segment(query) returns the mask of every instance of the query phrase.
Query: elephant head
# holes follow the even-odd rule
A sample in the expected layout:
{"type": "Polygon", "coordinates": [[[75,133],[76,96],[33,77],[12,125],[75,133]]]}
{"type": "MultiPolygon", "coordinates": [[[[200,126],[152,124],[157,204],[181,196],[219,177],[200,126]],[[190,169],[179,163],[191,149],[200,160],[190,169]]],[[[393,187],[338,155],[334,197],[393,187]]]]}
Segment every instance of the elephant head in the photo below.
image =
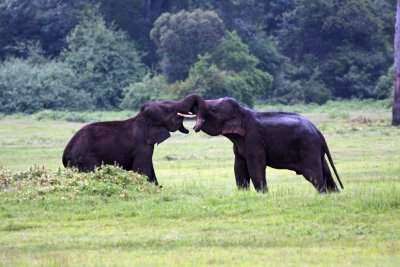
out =
{"type": "Polygon", "coordinates": [[[202,97],[197,94],[191,94],[181,100],[174,101],[174,100],[153,101],[145,104],[141,107],[140,115],[146,120],[146,143],[151,144],[158,144],[170,137],[170,132],[174,132],[178,130],[183,133],[187,134],[189,132],[183,125],[183,121],[184,117],[188,117],[192,118],[196,117],[192,112],[196,111],[197,116],[195,129],[200,129],[202,126],[205,103],[202,97]]]}
{"type": "Polygon", "coordinates": [[[235,99],[226,97],[214,100],[205,100],[205,109],[203,113],[197,115],[201,115],[204,120],[200,127],[196,127],[196,131],[201,130],[210,135],[214,136],[222,134],[222,135],[229,134],[237,134],[241,136],[245,136],[245,131],[243,115],[243,109],[235,99]]]}

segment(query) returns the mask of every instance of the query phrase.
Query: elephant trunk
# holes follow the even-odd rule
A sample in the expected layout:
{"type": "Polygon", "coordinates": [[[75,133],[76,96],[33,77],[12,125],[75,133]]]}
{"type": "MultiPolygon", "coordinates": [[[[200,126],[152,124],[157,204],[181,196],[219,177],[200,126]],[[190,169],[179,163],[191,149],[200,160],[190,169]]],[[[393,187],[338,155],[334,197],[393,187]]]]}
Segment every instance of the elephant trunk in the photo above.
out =
{"type": "Polygon", "coordinates": [[[205,102],[203,98],[200,95],[196,94],[190,94],[180,101],[178,101],[177,106],[181,110],[186,113],[192,111],[197,114],[196,119],[196,124],[194,128],[194,129],[197,133],[201,128],[203,124],[204,118],[205,106],[205,102]]]}

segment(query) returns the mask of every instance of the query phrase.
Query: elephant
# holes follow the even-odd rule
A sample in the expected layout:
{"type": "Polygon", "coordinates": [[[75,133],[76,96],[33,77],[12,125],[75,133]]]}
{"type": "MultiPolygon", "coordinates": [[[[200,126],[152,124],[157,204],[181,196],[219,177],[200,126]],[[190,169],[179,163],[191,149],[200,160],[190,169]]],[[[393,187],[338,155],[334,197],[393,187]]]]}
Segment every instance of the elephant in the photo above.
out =
{"type": "Polygon", "coordinates": [[[241,189],[248,189],[251,180],[257,192],[268,192],[265,172],[267,166],[278,169],[288,169],[294,171],[299,175],[303,175],[315,188],[319,193],[340,192],[333,178],[325,157],[325,153],[342,189],[344,188],[336,169],[324,137],[314,124],[304,117],[296,113],[282,112],[263,112],[250,109],[242,106],[233,98],[227,97],[213,100],[205,100],[205,109],[196,119],[204,120],[203,124],[195,129],[197,131],[201,130],[211,136],[223,135],[233,143],[233,151],[235,156],[234,169],[237,187],[241,189]]]}
{"type": "MultiPolygon", "coordinates": [[[[154,148],[154,144],[160,144],[171,136],[169,132],[174,132],[178,130],[186,134],[189,132],[183,125],[183,121],[184,117],[197,117],[189,111],[195,108],[201,118],[204,107],[204,101],[200,95],[192,94],[179,101],[168,100],[147,102],[141,108],[139,113],[134,117],[127,120],[98,122],[89,124],[80,129],[72,138],[67,145],[62,156],[62,162],[65,167],[75,167],[82,172],[88,172],[103,164],[116,164],[126,170],[133,170],[148,177],[148,181],[158,184],[152,161],[152,157],[154,148]]],[[[197,119],[195,129],[201,127],[202,121],[197,119]]]]}

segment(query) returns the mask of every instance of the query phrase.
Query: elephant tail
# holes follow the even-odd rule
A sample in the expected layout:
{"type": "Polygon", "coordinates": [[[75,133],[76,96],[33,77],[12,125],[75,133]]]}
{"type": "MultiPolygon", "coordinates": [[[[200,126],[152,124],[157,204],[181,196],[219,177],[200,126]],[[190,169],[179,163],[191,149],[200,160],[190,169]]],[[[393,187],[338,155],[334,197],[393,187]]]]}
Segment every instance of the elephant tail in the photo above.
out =
{"type": "Polygon", "coordinates": [[[344,187],[341,181],[335,166],[328,147],[326,141],[324,137],[320,131],[318,131],[319,134],[323,142],[323,147],[324,151],[327,156],[331,166],[341,187],[343,190],[344,188],[344,187]]]}

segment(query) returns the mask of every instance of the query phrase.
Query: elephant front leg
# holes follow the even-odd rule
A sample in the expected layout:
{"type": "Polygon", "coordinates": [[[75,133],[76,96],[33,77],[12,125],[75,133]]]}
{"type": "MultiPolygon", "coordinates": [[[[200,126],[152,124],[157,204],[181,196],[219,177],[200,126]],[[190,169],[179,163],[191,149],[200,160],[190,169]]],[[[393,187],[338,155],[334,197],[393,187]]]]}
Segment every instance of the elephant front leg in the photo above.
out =
{"type": "Polygon", "coordinates": [[[265,170],[266,166],[265,155],[256,155],[252,154],[254,155],[248,155],[246,158],[247,168],[252,182],[256,191],[260,193],[264,193],[268,192],[268,189],[266,179],[265,170]]]}
{"type": "Polygon", "coordinates": [[[247,167],[246,161],[241,156],[237,155],[235,155],[235,160],[234,167],[236,182],[238,189],[249,189],[250,179],[250,178],[247,167]]]}
{"type": "Polygon", "coordinates": [[[135,155],[132,166],[132,170],[139,173],[147,176],[149,182],[152,182],[158,185],[158,182],[155,173],[152,160],[153,152],[153,147],[149,148],[147,147],[143,149],[142,149],[135,155]]]}

